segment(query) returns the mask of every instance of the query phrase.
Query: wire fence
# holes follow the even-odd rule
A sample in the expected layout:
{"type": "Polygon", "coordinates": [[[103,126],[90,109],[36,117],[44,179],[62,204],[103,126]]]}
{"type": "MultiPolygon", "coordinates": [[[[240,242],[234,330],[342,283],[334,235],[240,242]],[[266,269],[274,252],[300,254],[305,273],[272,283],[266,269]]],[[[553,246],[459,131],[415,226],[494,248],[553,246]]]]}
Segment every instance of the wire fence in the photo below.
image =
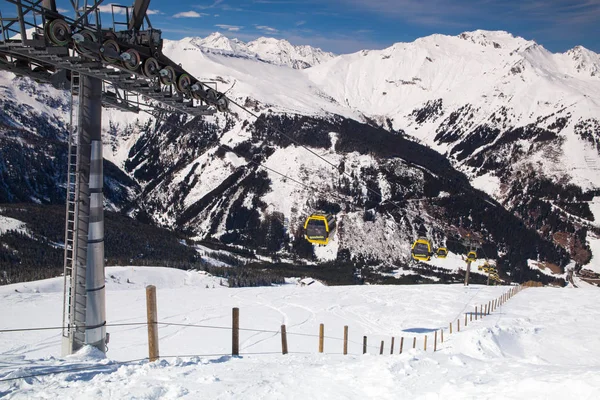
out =
{"type": "MultiPolygon", "coordinates": [[[[303,332],[287,332],[284,324],[277,330],[245,328],[239,326],[239,321],[235,322],[235,312],[232,326],[162,322],[134,322],[105,324],[106,327],[147,326],[166,327],[170,326],[203,329],[213,329],[231,331],[235,342],[235,331],[258,333],[265,333],[284,336],[287,343],[287,335],[319,339],[319,353],[327,355],[361,355],[355,352],[348,353],[347,344],[353,344],[363,349],[362,354],[367,353],[367,349],[373,349],[378,350],[379,354],[384,354],[384,343],[383,339],[379,344],[369,344],[367,335],[363,336],[363,343],[348,338],[346,325],[344,337],[324,335],[324,324],[320,324],[320,334],[314,334],[303,332]],[[323,352],[323,344],[325,340],[340,341],[344,343],[344,351],[323,352]]],[[[21,372],[29,372],[32,368],[46,369],[42,372],[19,375],[20,369],[14,369],[0,376],[0,382],[6,382],[21,379],[28,379],[64,373],[69,373],[86,371],[111,372],[116,368],[125,365],[148,362],[160,359],[179,358],[210,357],[263,356],[279,354],[307,355],[316,353],[309,351],[287,351],[287,345],[280,351],[246,352],[238,350],[236,354],[235,343],[231,353],[214,353],[167,355],[151,354],[147,357],[124,361],[113,361],[103,364],[96,363],[84,366],[29,365],[29,368],[21,372]]],[[[468,328],[468,324],[489,315],[523,289],[539,285],[529,282],[522,285],[514,286],[497,298],[475,307],[474,311],[466,312],[467,304],[460,315],[446,326],[429,332],[424,335],[410,335],[391,337],[391,343],[389,354],[400,354],[409,349],[417,349],[417,337],[420,349],[423,344],[422,351],[428,351],[427,344],[428,336],[433,334],[433,339],[430,343],[429,349],[435,352],[444,342],[444,331],[448,334],[454,334],[461,331],[461,316],[464,311],[464,322],[462,329],[468,328]],[[397,343],[398,351],[394,351],[394,344],[397,343]]],[[[37,331],[62,330],[70,327],[55,326],[51,327],[37,327],[0,329],[0,334],[33,332],[37,331]]],[[[370,334],[370,337],[390,337],[388,334],[370,334]]],[[[239,334],[237,337],[239,350],[239,334]]],[[[473,297],[469,300],[471,304],[473,297]]]]}

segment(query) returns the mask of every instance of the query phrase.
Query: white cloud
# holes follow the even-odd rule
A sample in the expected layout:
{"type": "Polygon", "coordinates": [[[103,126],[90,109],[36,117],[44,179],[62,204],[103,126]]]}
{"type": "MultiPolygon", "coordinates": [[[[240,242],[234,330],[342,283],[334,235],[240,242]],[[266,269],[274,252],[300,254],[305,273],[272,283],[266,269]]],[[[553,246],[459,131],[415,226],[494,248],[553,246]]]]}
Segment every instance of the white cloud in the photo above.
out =
{"type": "Polygon", "coordinates": [[[215,26],[228,31],[236,32],[242,29],[244,27],[240,26],[236,26],[223,24],[216,24],[215,26]]]}
{"type": "Polygon", "coordinates": [[[296,26],[301,26],[307,23],[305,22],[307,21],[301,20],[303,21],[298,21],[296,24],[296,26]]]}
{"type": "Polygon", "coordinates": [[[203,16],[208,14],[202,14],[195,11],[187,11],[185,12],[181,12],[174,15],[172,16],[175,18],[199,18],[203,16]]]}
{"type": "Polygon", "coordinates": [[[267,33],[275,33],[280,32],[276,29],[268,26],[260,25],[255,25],[256,29],[260,30],[267,33]]]}
{"type": "MultiPolygon", "coordinates": [[[[113,5],[118,5],[114,3],[109,3],[111,4],[107,4],[98,6],[98,10],[102,13],[113,13],[113,5]]],[[[126,15],[126,9],[123,7],[115,7],[114,10],[114,14],[117,15],[126,15]]],[[[160,14],[162,13],[158,10],[152,10],[148,9],[146,14],[149,15],[155,15],[160,14]]],[[[131,11],[130,14],[131,16],[131,11]]]]}
{"type": "Polygon", "coordinates": [[[208,9],[217,7],[218,5],[224,1],[225,0],[216,0],[210,5],[197,5],[193,6],[194,8],[203,9],[208,9]]]}
{"type": "Polygon", "coordinates": [[[57,8],[57,12],[63,14],[73,11],[69,9],[57,8]]]}

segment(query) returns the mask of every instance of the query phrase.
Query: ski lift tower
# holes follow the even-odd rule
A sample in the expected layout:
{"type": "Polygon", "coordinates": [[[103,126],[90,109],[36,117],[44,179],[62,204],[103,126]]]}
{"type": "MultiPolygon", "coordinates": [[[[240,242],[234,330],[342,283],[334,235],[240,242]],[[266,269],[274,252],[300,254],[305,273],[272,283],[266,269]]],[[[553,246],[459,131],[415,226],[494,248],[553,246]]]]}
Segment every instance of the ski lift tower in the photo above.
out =
{"type": "Polygon", "coordinates": [[[66,13],[58,11],[56,0],[3,0],[16,6],[16,17],[5,17],[0,14],[0,69],[56,86],[71,90],[71,119],[68,143],[68,167],[65,234],[63,328],[62,355],[72,354],[85,345],[92,345],[105,353],[107,340],[105,306],[102,123],[102,106],[133,112],[143,110],[161,113],[185,113],[193,116],[208,115],[228,110],[228,99],[214,88],[194,78],[180,66],[162,54],[161,31],[153,28],[146,14],[151,0],[136,0],[131,7],[113,5],[113,25],[108,28],[102,26],[99,7],[105,0],[69,0],[71,11],[66,13]],[[115,15],[124,17],[124,21],[115,21],[115,15]]]}

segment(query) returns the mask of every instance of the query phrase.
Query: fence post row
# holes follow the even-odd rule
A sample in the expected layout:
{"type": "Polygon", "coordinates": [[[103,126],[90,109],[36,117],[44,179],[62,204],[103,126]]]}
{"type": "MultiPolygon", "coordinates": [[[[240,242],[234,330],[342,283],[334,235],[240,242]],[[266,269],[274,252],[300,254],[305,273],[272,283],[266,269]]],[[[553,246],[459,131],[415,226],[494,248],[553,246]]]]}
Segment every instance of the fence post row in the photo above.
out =
{"type": "MultiPolygon", "coordinates": [[[[148,338],[149,357],[150,363],[159,359],[158,322],[157,311],[156,288],[154,285],[148,285],[146,291],[148,338]]],[[[469,312],[469,319],[465,312],[464,327],[468,327],[468,320],[473,321],[473,313],[476,319],[481,318],[485,315],[489,315],[513,296],[525,288],[532,286],[534,285],[529,283],[512,288],[495,299],[489,301],[486,305],[475,306],[475,312],[469,312]]],[[[232,309],[232,356],[239,356],[240,347],[239,342],[239,308],[236,307],[232,309]]],[[[284,323],[281,328],[282,354],[288,354],[288,349],[286,325],[284,323]]],[[[319,353],[324,353],[324,324],[321,323],[319,329],[319,353]]],[[[348,354],[348,326],[344,326],[343,351],[344,356],[348,354]]],[[[437,329],[434,333],[434,352],[437,351],[438,334],[437,329]]],[[[363,336],[363,354],[367,354],[367,336],[363,336]]],[[[394,354],[395,337],[391,337],[391,341],[390,354],[394,354]]],[[[400,337],[399,354],[403,353],[404,337],[400,337]]],[[[440,329],[440,342],[444,343],[444,328],[440,329]]],[[[424,350],[427,351],[427,334],[424,337],[424,350]]],[[[384,343],[382,339],[379,353],[383,355],[384,343]]],[[[451,335],[453,332],[453,323],[451,321],[448,328],[451,335]]],[[[417,338],[413,336],[413,349],[416,349],[417,338]]],[[[457,332],[460,332],[460,317],[457,321],[457,332]]]]}
{"type": "Polygon", "coordinates": [[[147,317],[148,340],[149,352],[149,361],[153,362],[159,359],[159,342],[158,338],[157,313],[156,286],[150,284],[146,289],[147,317]]]}

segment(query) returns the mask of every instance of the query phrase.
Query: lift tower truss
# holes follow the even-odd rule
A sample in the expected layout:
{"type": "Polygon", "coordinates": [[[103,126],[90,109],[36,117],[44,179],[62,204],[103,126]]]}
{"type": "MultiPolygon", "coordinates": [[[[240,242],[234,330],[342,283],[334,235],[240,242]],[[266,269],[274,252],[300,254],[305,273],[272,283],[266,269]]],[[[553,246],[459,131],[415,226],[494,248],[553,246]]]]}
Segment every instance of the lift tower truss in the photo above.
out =
{"type": "Polygon", "coordinates": [[[135,0],[132,7],[113,5],[113,27],[102,26],[99,7],[105,0],[69,0],[72,10],[68,13],[59,12],[55,0],[3,0],[16,6],[16,16],[6,18],[0,13],[0,69],[59,87],[71,90],[71,113],[68,146],[68,163],[66,207],[64,271],[63,355],[71,354],[85,345],[92,345],[104,352],[106,348],[105,313],[103,189],[101,118],[102,106],[135,112],[152,109],[161,113],[185,113],[193,116],[208,115],[227,110],[229,103],[226,97],[206,82],[201,82],[163,54],[161,31],[153,28],[147,15],[150,0],[135,0]],[[115,22],[115,15],[124,15],[125,22],[115,22]]]}

